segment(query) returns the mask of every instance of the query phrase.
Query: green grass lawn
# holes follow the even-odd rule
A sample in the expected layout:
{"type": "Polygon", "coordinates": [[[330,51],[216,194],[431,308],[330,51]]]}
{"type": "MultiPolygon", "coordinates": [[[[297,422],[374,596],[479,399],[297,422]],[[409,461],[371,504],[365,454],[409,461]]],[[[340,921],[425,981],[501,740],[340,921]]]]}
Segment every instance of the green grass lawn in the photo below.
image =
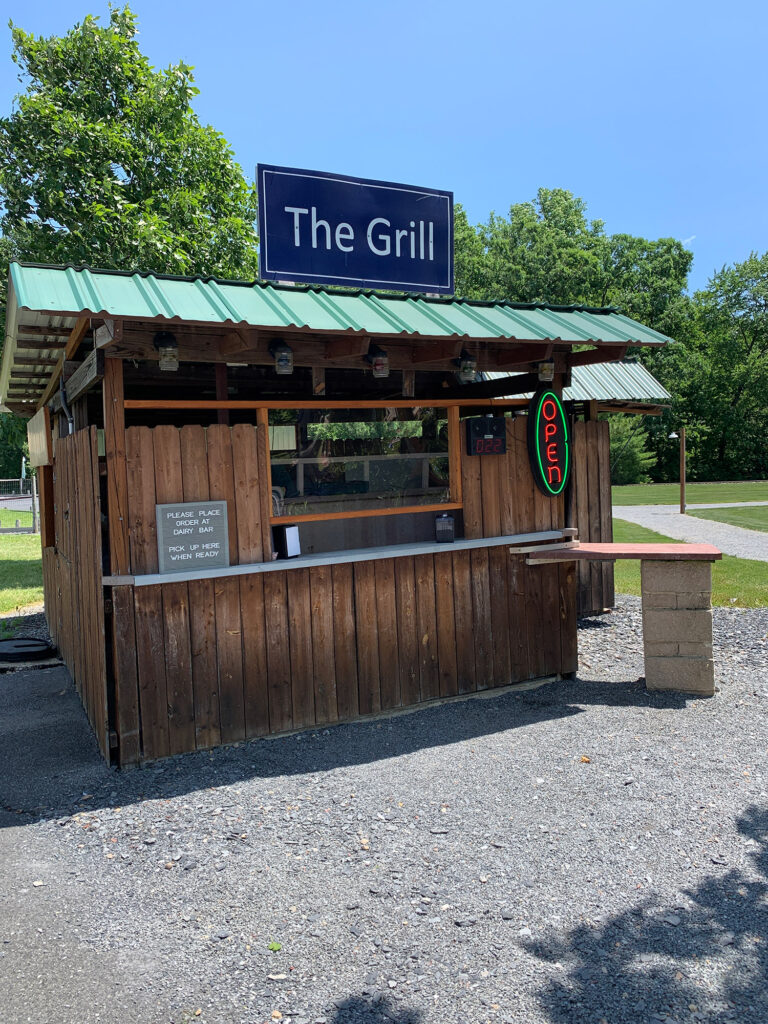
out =
{"type": "Polygon", "coordinates": [[[31,527],[32,523],[32,515],[31,511],[18,511],[10,509],[0,509],[0,527],[5,528],[11,528],[15,527],[17,518],[19,520],[22,527],[31,527]]]}
{"type": "Polygon", "coordinates": [[[758,531],[768,532],[768,506],[750,506],[739,508],[717,509],[706,509],[691,511],[686,514],[703,519],[711,520],[758,531]]]}
{"type": "MultiPolygon", "coordinates": [[[[725,556],[713,564],[713,606],[759,607],[768,606],[768,563],[725,556]]],[[[620,519],[613,519],[614,541],[620,543],[640,543],[679,542],[648,529],[620,519]]],[[[633,560],[617,560],[615,564],[615,588],[617,593],[641,595],[640,562],[633,560]]]]}
{"type": "MultiPolygon", "coordinates": [[[[712,504],[726,502],[768,501],[768,481],[735,481],[733,482],[701,483],[688,483],[686,489],[686,503],[712,504]]],[[[664,504],[679,505],[680,495],[679,483],[661,484],[629,485],[612,488],[612,500],[614,505],[664,504]]]]}
{"type": "Polygon", "coordinates": [[[10,614],[18,608],[41,602],[43,597],[40,535],[0,535],[0,615],[10,614]]]}

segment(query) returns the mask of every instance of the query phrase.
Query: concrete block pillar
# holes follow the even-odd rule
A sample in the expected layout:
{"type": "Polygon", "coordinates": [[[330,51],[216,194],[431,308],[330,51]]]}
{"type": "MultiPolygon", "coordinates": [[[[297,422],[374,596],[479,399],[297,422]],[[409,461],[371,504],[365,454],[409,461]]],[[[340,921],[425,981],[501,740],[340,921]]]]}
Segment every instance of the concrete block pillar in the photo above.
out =
{"type": "Polygon", "coordinates": [[[648,690],[672,690],[710,696],[715,693],[712,639],[711,581],[711,563],[707,561],[667,561],[643,560],[641,564],[643,624],[646,685],[648,690]]]}

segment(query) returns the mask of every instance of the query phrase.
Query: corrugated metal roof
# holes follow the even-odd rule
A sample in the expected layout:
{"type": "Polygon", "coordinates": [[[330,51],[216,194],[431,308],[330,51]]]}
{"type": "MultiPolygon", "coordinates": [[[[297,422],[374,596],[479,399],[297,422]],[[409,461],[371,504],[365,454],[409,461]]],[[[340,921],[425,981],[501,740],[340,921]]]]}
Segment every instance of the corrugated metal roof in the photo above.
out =
{"type": "Polygon", "coordinates": [[[446,300],[358,291],[328,291],[318,288],[173,277],[146,273],[129,273],[11,263],[10,280],[18,310],[73,314],[88,313],[139,319],[167,318],[200,323],[241,323],[269,329],[305,328],[316,331],[479,339],[499,338],[526,341],[600,342],[660,345],[672,340],[611,310],[603,311],[587,307],[564,307],[446,300]]]}
{"type": "Polygon", "coordinates": [[[384,338],[441,339],[577,344],[662,345],[672,340],[612,310],[583,306],[479,302],[346,290],[334,290],[260,282],[248,283],[199,278],[183,278],[140,272],[101,271],[85,267],[57,267],[13,262],[10,266],[5,342],[0,373],[0,402],[16,403],[16,408],[33,409],[61,347],[52,343],[83,314],[141,321],[182,321],[199,325],[244,324],[269,330],[302,330],[335,335],[347,333],[384,338]],[[38,338],[34,350],[17,357],[25,327],[38,338]],[[57,327],[49,337],[44,330],[57,327]]]}
{"type": "MultiPolygon", "coordinates": [[[[623,362],[621,363],[606,363],[572,368],[572,385],[562,391],[565,400],[584,401],[657,403],[671,400],[671,395],[655,377],[639,362],[623,362]]],[[[483,375],[490,379],[518,376],[513,373],[489,372],[483,375]]],[[[531,395],[519,395],[521,399],[531,395]]]]}

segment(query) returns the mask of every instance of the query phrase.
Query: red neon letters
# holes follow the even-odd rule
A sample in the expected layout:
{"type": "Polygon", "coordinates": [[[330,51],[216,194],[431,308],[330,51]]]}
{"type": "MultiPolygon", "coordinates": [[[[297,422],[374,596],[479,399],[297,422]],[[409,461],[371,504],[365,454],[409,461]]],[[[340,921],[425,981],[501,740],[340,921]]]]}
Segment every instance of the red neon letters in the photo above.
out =
{"type": "Polygon", "coordinates": [[[553,391],[543,390],[537,393],[531,401],[529,409],[528,436],[529,455],[532,471],[538,487],[548,496],[556,496],[562,492],[567,481],[570,461],[570,450],[566,416],[559,398],[553,391]]]}

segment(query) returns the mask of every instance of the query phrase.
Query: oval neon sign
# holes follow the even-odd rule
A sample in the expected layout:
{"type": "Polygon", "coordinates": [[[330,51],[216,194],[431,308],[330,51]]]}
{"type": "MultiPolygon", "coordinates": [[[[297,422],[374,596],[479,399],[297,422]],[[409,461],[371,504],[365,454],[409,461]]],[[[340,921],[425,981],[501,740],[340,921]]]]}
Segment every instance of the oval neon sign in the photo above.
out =
{"type": "Polygon", "coordinates": [[[541,390],[535,394],[530,403],[528,421],[528,444],[531,469],[537,485],[542,492],[549,496],[556,496],[562,493],[567,483],[571,460],[567,418],[559,397],[552,390],[541,390]]]}

